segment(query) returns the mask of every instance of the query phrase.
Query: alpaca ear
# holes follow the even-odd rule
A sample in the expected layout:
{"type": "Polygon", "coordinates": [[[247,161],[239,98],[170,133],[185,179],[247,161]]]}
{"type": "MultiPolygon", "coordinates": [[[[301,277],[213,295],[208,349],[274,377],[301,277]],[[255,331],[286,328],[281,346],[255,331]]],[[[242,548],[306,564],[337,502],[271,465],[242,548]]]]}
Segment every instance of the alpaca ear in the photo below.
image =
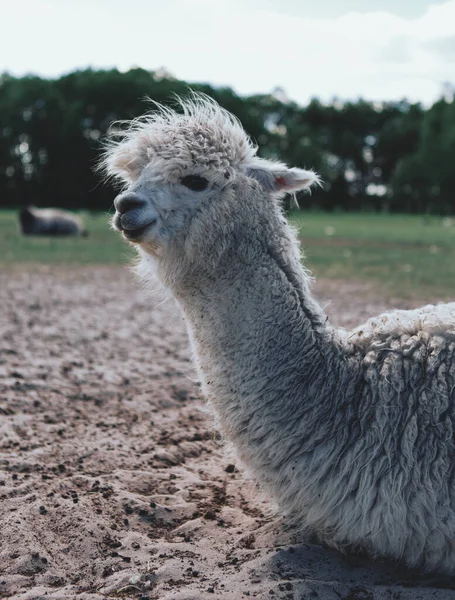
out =
{"type": "Polygon", "coordinates": [[[282,164],[260,159],[257,164],[246,167],[246,174],[251,177],[257,180],[265,189],[279,193],[282,192],[294,192],[310,188],[314,184],[320,185],[320,180],[317,174],[310,170],[305,170],[297,168],[289,168],[282,164]]]}
{"type": "Polygon", "coordinates": [[[274,173],[274,183],[277,191],[293,192],[310,188],[314,184],[320,184],[318,175],[312,171],[300,169],[295,167],[281,172],[274,173]]]}

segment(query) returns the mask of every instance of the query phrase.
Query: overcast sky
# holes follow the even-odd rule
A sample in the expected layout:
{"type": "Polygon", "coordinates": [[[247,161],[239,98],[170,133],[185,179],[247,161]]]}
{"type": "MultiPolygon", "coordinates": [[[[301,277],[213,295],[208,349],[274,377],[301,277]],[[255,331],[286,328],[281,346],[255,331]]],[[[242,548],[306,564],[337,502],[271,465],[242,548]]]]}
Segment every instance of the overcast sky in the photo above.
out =
{"type": "Polygon", "coordinates": [[[178,78],[192,82],[202,82],[233,87],[240,94],[267,93],[277,86],[283,87],[289,98],[304,104],[314,95],[326,102],[335,96],[345,99],[365,98],[375,100],[409,99],[430,103],[440,95],[444,81],[455,84],[455,0],[84,0],[0,0],[2,23],[0,35],[0,70],[16,75],[31,73],[54,77],[78,68],[118,68],[123,70],[136,66],[154,70],[163,66],[178,78]]]}

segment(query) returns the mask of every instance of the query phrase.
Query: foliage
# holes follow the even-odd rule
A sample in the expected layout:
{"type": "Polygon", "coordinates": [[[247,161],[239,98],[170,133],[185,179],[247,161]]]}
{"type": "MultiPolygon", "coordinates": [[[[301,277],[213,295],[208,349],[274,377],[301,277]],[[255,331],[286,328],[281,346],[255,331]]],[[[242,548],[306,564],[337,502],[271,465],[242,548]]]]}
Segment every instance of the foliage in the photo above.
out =
{"type": "MultiPolygon", "coordinates": [[[[302,199],[305,204],[325,209],[452,213],[455,209],[453,201],[455,142],[455,104],[443,99],[427,110],[404,102],[380,104],[362,101],[343,103],[336,99],[327,106],[314,99],[305,107],[297,106],[279,94],[239,97],[231,89],[195,84],[191,88],[207,93],[240,118],[247,131],[258,144],[262,155],[282,159],[290,165],[311,167],[322,173],[326,188],[302,199]]],[[[154,107],[145,102],[146,97],[162,103],[170,103],[174,94],[185,95],[189,85],[166,74],[136,68],[124,73],[115,70],[103,71],[86,70],[74,72],[55,80],[48,80],[33,76],[15,78],[5,74],[0,77],[0,206],[18,207],[25,204],[109,210],[115,191],[103,184],[93,170],[102,140],[113,121],[133,118],[154,107]]]]}

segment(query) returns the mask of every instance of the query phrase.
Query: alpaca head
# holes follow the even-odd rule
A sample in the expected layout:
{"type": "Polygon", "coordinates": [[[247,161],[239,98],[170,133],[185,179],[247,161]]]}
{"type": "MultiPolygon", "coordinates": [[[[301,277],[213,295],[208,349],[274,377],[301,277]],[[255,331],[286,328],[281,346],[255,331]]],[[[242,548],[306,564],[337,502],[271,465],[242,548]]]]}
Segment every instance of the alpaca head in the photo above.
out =
{"type": "Polygon", "coordinates": [[[116,211],[112,225],[129,241],[139,246],[141,252],[160,258],[171,252],[184,253],[190,251],[189,242],[196,234],[199,239],[212,236],[217,227],[229,231],[227,220],[236,218],[240,200],[249,206],[249,213],[272,199],[276,205],[276,199],[285,193],[308,188],[319,179],[313,172],[295,168],[288,169],[285,165],[256,157],[257,151],[238,120],[208,97],[194,94],[187,100],[180,100],[181,113],[158,105],[158,110],[128,124],[126,129],[114,135],[102,159],[101,166],[107,174],[121,181],[124,189],[114,201],[116,211]],[[210,231],[205,227],[210,223],[210,231]]]}

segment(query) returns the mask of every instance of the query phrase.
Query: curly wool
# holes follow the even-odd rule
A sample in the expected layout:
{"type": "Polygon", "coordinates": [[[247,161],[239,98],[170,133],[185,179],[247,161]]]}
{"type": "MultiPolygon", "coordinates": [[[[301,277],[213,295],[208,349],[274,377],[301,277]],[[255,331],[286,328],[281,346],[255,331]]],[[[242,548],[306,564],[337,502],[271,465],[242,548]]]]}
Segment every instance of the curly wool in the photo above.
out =
{"type": "Polygon", "coordinates": [[[254,158],[257,150],[243,129],[239,121],[227,111],[222,109],[208,96],[193,95],[193,98],[183,101],[177,98],[182,113],[154,102],[156,110],[128,123],[126,129],[117,128],[111,132],[111,138],[101,165],[102,169],[123,181],[129,182],[137,179],[145,167],[149,167],[168,181],[177,181],[190,170],[211,178],[211,180],[221,182],[233,176],[236,168],[254,158]]]}
{"type": "Polygon", "coordinates": [[[273,496],[283,512],[305,529],[336,548],[358,547],[375,556],[387,556],[425,570],[455,575],[455,304],[425,307],[414,311],[394,311],[378,317],[351,332],[332,327],[310,292],[311,277],[302,265],[296,233],[283,216],[277,197],[284,190],[302,189],[315,181],[314,174],[260,160],[237,122],[214,104],[192,99],[181,116],[164,110],[133,124],[124,137],[112,145],[104,159],[107,170],[125,181],[131,193],[141,193],[147,209],[161,223],[151,231],[166,231],[170,243],[163,242],[159,256],[148,253],[146,241],[140,247],[142,277],[153,269],[173,294],[184,313],[204,393],[213,409],[222,435],[233,444],[241,461],[273,496]],[[199,202],[180,187],[167,185],[190,167],[215,182],[221,182],[223,169],[232,169],[233,179],[202,194],[199,202]],[[172,204],[168,217],[158,208],[172,204]],[[174,220],[181,202],[181,221],[174,220]]]}
{"type": "Polygon", "coordinates": [[[281,509],[303,529],[316,534],[320,540],[338,548],[354,547],[368,551],[373,556],[384,556],[402,560],[410,566],[450,574],[455,573],[455,448],[454,443],[455,401],[455,304],[428,307],[414,311],[396,311],[371,320],[352,333],[330,327],[323,313],[310,297],[307,274],[291,262],[278,261],[271,250],[269,264],[257,269],[220,273],[225,283],[217,290],[204,288],[200,297],[180,300],[187,319],[205,393],[215,410],[222,434],[233,443],[241,460],[276,500],[281,509]]]}

